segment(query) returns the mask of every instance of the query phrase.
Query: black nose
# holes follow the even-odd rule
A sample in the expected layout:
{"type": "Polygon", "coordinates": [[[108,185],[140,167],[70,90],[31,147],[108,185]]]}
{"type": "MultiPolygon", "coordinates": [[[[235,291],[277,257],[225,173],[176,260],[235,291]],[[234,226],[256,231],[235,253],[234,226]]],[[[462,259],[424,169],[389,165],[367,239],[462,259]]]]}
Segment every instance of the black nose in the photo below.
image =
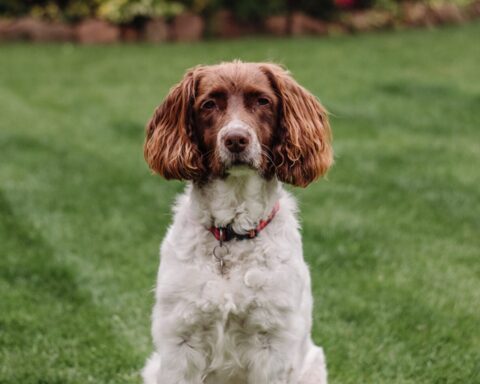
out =
{"type": "Polygon", "coordinates": [[[227,134],[224,138],[224,144],[227,149],[232,153],[241,153],[246,149],[249,144],[250,140],[247,133],[239,132],[232,132],[227,134]]]}

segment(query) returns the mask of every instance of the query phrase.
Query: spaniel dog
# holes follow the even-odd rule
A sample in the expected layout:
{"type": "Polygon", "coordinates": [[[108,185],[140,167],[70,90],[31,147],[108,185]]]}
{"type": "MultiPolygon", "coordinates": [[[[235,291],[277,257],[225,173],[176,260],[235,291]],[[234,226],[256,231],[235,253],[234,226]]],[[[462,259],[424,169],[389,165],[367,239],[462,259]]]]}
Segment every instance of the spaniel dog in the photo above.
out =
{"type": "Polygon", "coordinates": [[[308,268],[304,261],[295,199],[282,187],[282,183],[304,187],[325,173],[332,163],[331,135],[326,111],[315,97],[295,81],[286,70],[275,64],[234,62],[210,66],[198,66],[188,71],[181,82],[172,88],[147,125],[144,156],[151,169],[165,178],[189,181],[185,191],[176,201],[173,222],[161,246],[161,258],[156,287],[152,331],[155,348],[142,373],[145,384],[326,384],[327,377],[323,350],[314,344],[310,336],[312,321],[312,298],[308,268]]]}

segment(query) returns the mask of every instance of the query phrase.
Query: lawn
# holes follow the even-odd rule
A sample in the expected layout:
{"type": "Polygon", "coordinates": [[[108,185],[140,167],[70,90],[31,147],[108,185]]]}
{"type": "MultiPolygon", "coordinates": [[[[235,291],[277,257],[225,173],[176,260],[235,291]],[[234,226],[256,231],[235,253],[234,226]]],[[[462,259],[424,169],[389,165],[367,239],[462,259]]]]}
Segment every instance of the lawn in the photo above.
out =
{"type": "Polygon", "coordinates": [[[159,244],[171,218],[170,207],[183,183],[166,181],[151,175],[142,158],[143,127],[155,107],[188,66],[238,58],[251,61],[271,60],[283,63],[331,110],[336,163],[327,178],[305,189],[291,189],[300,202],[305,254],[311,269],[315,299],[313,338],[326,349],[331,383],[369,384],[480,383],[480,23],[461,27],[322,39],[256,39],[188,45],[83,47],[66,45],[1,45],[0,52],[0,384],[140,383],[138,372],[152,348],[149,328],[159,244]]]}

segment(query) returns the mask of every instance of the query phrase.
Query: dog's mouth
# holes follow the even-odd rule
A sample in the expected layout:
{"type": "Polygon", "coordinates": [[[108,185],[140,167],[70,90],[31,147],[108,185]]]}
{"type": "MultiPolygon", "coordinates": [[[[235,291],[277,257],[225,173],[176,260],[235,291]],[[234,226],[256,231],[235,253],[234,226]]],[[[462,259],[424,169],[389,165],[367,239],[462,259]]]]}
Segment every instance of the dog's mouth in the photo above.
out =
{"type": "Polygon", "coordinates": [[[253,170],[258,170],[258,167],[254,159],[245,156],[241,156],[235,155],[236,156],[232,156],[231,160],[224,164],[225,170],[228,171],[238,168],[247,168],[253,170]]]}
{"type": "Polygon", "coordinates": [[[251,173],[252,171],[256,172],[260,171],[259,167],[253,159],[246,156],[238,155],[232,155],[230,159],[223,163],[223,177],[234,176],[239,176],[247,173],[251,173]]]}
{"type": "Polygon", "coordinates": [[[258,169],[257,162],[249,153],[240,153],[238,154],[230,154],[225,158],[223,160],[223,165],[226,170],[230,169],[234,167],[249,167],[254,169],[258,169]]]}
{"type": "Polygon", "coordinates": [[[238,177],[239,176],[252,174],[253,171],[254,173],[258,172],[258,170],[252,166],[248,164],[239,164],[231,167],[227,170],[225,172],[225,177],[232,176],[238,177]]]}
{"type": "Polygon", "coordinates": [[[231,167],[244,166],[252,166],[253,168],[253,161],[240,158],[235,158],[231,163],[231,167]]]}

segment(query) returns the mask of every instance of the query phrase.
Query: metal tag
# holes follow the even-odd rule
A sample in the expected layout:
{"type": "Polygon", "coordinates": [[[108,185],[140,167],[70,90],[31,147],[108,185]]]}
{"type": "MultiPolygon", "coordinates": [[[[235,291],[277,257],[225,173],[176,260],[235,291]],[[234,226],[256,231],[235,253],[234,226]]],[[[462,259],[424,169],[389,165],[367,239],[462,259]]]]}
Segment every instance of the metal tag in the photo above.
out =
{"type": "Polygon", "coordinates": [[[227,247],[223,245],[217,245],[213,250],[213,255],[218,262],[220,267],[220,273],[223,274],[224,264],[225,266],[224,257],[228,255],[229,251],[227,247]]]}

